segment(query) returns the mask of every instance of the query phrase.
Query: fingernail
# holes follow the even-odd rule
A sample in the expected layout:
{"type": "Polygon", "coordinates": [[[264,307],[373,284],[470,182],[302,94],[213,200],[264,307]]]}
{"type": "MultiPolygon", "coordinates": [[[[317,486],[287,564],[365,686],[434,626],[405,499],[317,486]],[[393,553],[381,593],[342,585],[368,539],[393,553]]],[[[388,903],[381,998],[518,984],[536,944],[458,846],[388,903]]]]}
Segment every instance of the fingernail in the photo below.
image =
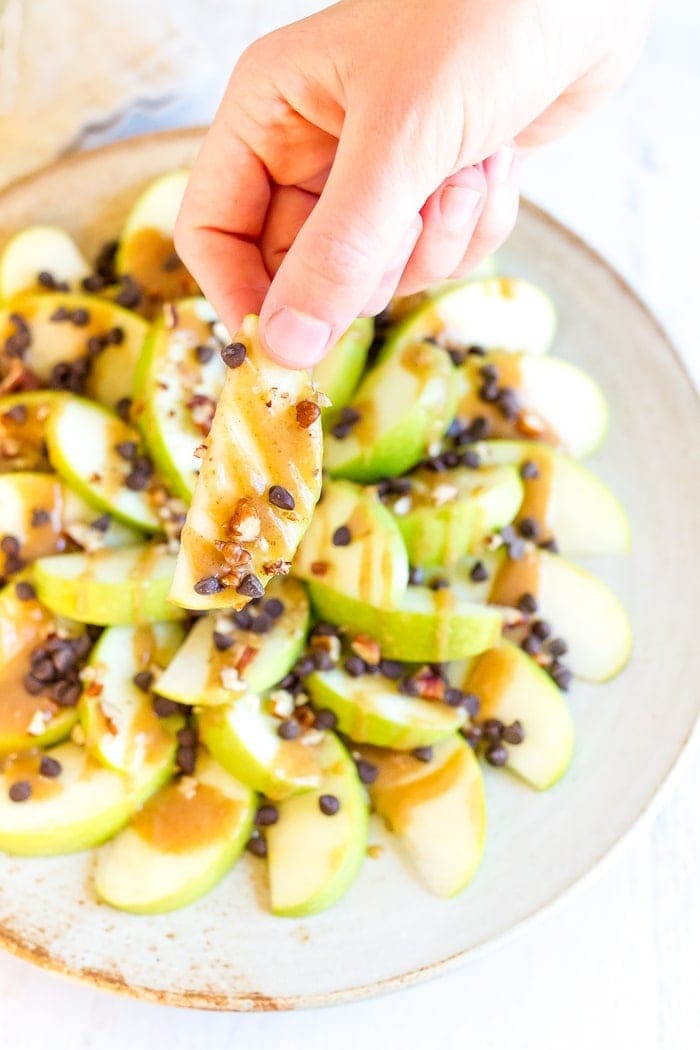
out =
{"type": "Polygon", "coordinates": [[[295,367],[310,366],[320,360],[330,341],[332,328],[328,323],[290,307],[283,307],[270,317],[264,331],[264,341],[271,353],[279,362],[295,367]]]}
{"type": "Polygon", "coordinates": [[[458,233],[464,230],[473,223],[478,208],[482,201],[482,195],[472,187],[453,184],[447,184],[440,193],[439,208],[443,224],[449,232],[458,233]]]}
{"type": "Polygon", "coordinates": [[[422,220],[418,220],[409,229],[403,238],[397,251],[387,270],[388,273],[398,270],[402,272],[408,260],[422,231],[422,220]]]}
{"type": "Polygon", "coordinates": [[[494,184],[501,184],[507,181],[511,171],[515,157],[515,150],[514,146],[509,144],[500,148],[499,150],[484,161],[484,169],[490,182],[494,184]]]}

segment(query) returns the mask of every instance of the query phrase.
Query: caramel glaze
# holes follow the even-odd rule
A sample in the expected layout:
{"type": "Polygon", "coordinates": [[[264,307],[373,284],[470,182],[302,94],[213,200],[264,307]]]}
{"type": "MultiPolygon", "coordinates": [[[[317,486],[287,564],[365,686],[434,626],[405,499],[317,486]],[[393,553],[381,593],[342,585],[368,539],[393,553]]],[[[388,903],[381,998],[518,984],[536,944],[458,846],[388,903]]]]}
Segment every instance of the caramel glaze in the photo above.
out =
{"type": "Polygon", "coordinates": [[[208,845],[230,835],[240,815],[242,803],[228,797],[216,787],[199,782],[194,785],[191,793],[183,791],[181,786],[176,783],[168,785],[147,802],[133,820],[131,826],[135,832],[155,849],[167,853],[185,853],[208,845]]]}
{"type": "Polygon", "coordinates": [[[512,652],[505,647],[495,647],[479,655],[471,666],[464,689],[479,696],[481,703],[481,718],[489,717],[493,706],[503,697],[516,671],[516,666],[512,652]]]}
{"type": "Polygon", "coordinates": [[[382,815],[391,829],[399,832],[409,824],[412,813],[417,808],[446,792],[459,776],[469,757],[462,748],[458,748],[439,765],[423,764],[424,775],[420,775],[421,770],[416,769],[421,763],[407,753],[388,753],[379,761],[379,776],[370,791],[375,807],[382,815]]]}
{"type": "Polygon", "coordinates": [[[480,416],[489,421],[489,437],[520,440],[527,438],[533,438],[546,444],[557,446],[561,444],[559,437],[543,417],[530,411],[527,404],[522,405],[522,410],[513,420],[506,419],[495,403],[482,400],[477,394],[482,382],[478,369],[487,363],[493,363],[498,369],[498,385],[522,393],[523,380],[519,355],[506,352],[492,352],[485,358],[468,358],[462,367],[467,381],[467,389],[460,399],[456,416],[467,423],[480,416]],[[528,421],[528,415],[536,422],[536,433],[528,421]]]}
{"type": "Polygon", "coordinates": [[[535,520],[539,527],[538,539],[542,542],[553,538],[549,522],[549,510],[552,492],[554,469],[554,459],[546,446],[538,447],[534,444],[529,448],[525,459],[536,464],[539,474],[537,478],[523,479],[523,500],[516,521],[520,521],[525,518],[531,518],[535,520]]]}
{"type": "Polygon", "coordinates": [[[537,595],[539,587],[539,552],[535,550],[525,552],[523,557],[517,560],[512,560],[506,556],[495,577],[489,599],[490,603],[503,606],[517,607],[519,599],[525,594],[537,595]]]}
{"type": "Polygon", "coordinates": [[[38,750],[31,750],[10,756],[1,763],[5,782],[8,786],[19,781],[27,781],[31,789],[30,799],[40,801],[53,797],[62,790],[61,778],[44,777],[39,772],[39,767],[42,755],[38,750]]]}
{"type": "Polygon", "coordinates": [[[132,277],[143,291],[152,299],[166,301],[181,299],[199,294],[198,286],[181,262],[175,257],[173,240],[153,228],[145,227],[135,232],[122,246],[120,262],[121,269],[132,277]]]}
{"type": "Polygon", "coordinates": [[[46,696],[32,696],[23,687],[23,679],[29,669],[29,648],[17,655],[2,667],[0,674],[0,744],[2,737],[12,737],[26,734],[37,711],[54,717],[61,709],[46,696]]]}
{"type": "Polygon", "coordinates": [[[12,407],[21,406],[26,409],[26,420],[18,422],[5,412],[0,413],[0,474],[9,471],[26,470],[46,472],[51,471],[44,439],[45,421],[49,411],[50,399],[37,398],[35,393],[25,399],[13,398],[12,407]]]}

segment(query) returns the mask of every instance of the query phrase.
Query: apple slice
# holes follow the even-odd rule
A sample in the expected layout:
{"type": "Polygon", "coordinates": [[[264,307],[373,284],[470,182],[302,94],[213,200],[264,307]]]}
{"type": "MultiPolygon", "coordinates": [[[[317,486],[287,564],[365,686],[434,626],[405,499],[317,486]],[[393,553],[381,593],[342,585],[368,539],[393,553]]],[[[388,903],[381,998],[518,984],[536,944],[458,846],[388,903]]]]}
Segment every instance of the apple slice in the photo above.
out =
{"type": "Polygon", "coordinates": [[[0,300],[7,300],[24,293],[41,291],[42,287],[51,286],[56,283],[65,283],[74,288],[79,287],[81,280],[89,275],[90,267],[70,235],[58,227],[36,225],[21,230],[8,241],[0,257],[0,300]],[[50,279],[43,284],[39,279],[39,275],[48,275],[50,279]]]}
{"type": "Polygon", "coordinates": [[[93,760],[85,749],[72,743],[63,743],[50,750],[48,756],[60,764],[60,775],[48,777],[40,773],[41,754],[21,754],[7,759],[0,777],[0,850],[18,856],[48,856],[75,852],[88,849],[109,839],[126,824],[135,811],[173,775],[175,744],[174,739],[166,751],[162,751],[130,778],[104,768],[93,760]],[[28,786],[30,795],[21,802],[13,801],[8,792],[19,783],[28,786]]]}
{"type": "Polygon", "coordinates": [[[506,766],[536,789],[545,790],[558,781],[569,767],[574,747],[574,729],[572,717],[562,695],[548,674],[529,656],[513,644],[503,641],[500,645],[476,657],[470,666],[462,688],[480,698],[480,719],[498,719],[507,726],[518,720],[524,728],[524,741],[509,748],[506,766]]]}
{"type": "Polygon", "coordinates": [[[161,528],[159,517],[147,491],[153,468],[141,453],[139,432],[125,423],[115,414],[95,403],[75,396],[55,407],[47,421],[45,436],[50,461],[62,478],[83,498],[99,510],[113,515],[126,524],[153,533],[161,528]],[[138,464],[143,460],[147,471],[138,473],[138,464]]]}
{"type": "Polygon", "coordinates": [[[539,442],[497,440],[479,442],[472,447],[484,464],[517,464],[521,467],[524,495],[517,520],[529,519],[536,521],[539,540],[555,539],[560,550],[567,555],[591,555],[624,553],[628,551],[631,543],[631,527],[623,506],[606,484],[582,464],[539,442]]]}
{"type": "Polygon", "coordinates": [[[617,674],[627,662],[631,653],[633,639],[630,623],[622,603],[608,586],[595,576],[561,557],[544,551],[532,551],[519,561],[504,559],[493,583],[490,600],[499,605],[516,606],[522,594],[530,594],[537,599],[537,615],[550,623],[557,635],[562,637],[567,645],[566,663],[575,676],[594,682],[606,681],[617,674]]]}
{"type": "Polygon", "coordinates": [[[158,681],[158,693],[172,700],[189,705],[209,706],[227,703],[246,693],[261,693],[275,685],[288,673],[303,649],[309,622],[309,605],[304,586],[288,577],[271,581],[265,598],[253,601],[245,611],[237,615],[239,622],[251,624],[249,630],[236,625],[235,619],[224,612],[208,614],[198,620],[158,681]],[[267,611],[268,607],[275,613],[273,618],[267,611]]]}
{"type": "Polygon", "coordinates": [[[276,575],[285,575],[310,519],[321,489],[322,436],[317,394],[306,373],[282,368],[265,356],[257,336],[258,318],[248,315],[233,345],[221,353],[230,365],[212,425],[188,517],[183,531],[170,600],[189,609],[241,608],[252,598],[260,596],[266,584],[276,575]]]}
{"type": "MultiPolygon", "coordinates": [[[[372,318],[358,318],[331,349],[324,359],[315,366],[312,372],[313,381],[328,397],[334,410],[341,408],[349,402],[360,380],[366,363],[368,351],[373,339],[374,331],[374,322],[372,318]]],[[[329,414],[330,406],[321,410],[324,417],[329,414]]]]}
{"type": "Polygon", "coordinates": [[[211,336],[216,317],[206,300],[195,298],[168,305],[160,319],[154,323],[144,345],[137,369],[134,390],[135,402],[131,417],[138,421],[147,445],[160,472],[175,493],[189,503],[200,467],[196,452],[207,435],[215,407],[222,388],[226,369],[219,352],[220,344],[211,336]]]}
{"type": "Polygon", "coordinates": [[[398,608],[392,610],[382,609],[349,597],[318,582],[310,582],[309,589],[312,603],[319,617],[341,625],[355,632],[365,633],[377,641],[385,658],[419,662],[433,662],[461,659],[489,648],[497,641],[501,631],[501,612],[472,602],[473,592],[459,580],[453,586],[435,590],[421,586],[409,586],[398,608]]]}
{"type": "Polygon", "coordinates": [[[421,468],[405,479],[407,491],[388,496],[388,503],[404,540],[411,565],[424,567],[453,565],[469,551],[475,549],[489,534],[512,522],[519,510],[523,496],[523,485],[516,466],[475,468],[458,467],[438,473],[421,468]]]}
{"type": "Polygon", "coordinates": [[[96,863],[94,883],[98,898],[118,909],[138,914],[153,914],[171,911],[191,903],[212,889],[227,873],[241,854],[251,831],[255,812],[255,794],[234,778],[204,752],[199,752],[194,776],[168,784],[149,800],[128,826],[100,851],[96,863]]]}
{"type": "Polygon", "coordinates": [[[336,416],[331,417],[332,424],[326,442],[324,464],[332,476],[363,482],[372,482],[388,476],[401,475],[417,464],[435,442],[439,441],[453,417],[458,393],[456,372],[446,352],[428,341],[400,346],[365,375],[350,404],[336,416]]]}
{"type": "Polygon", "coordinates": [[[470,273],[467,278],[446,279],[429,286],[424,290],[408,296],[403,296],[392,299],[387,310],[389,319],[395,323],[401,321],[429,301],[446,292],[455,290],[465,284],[474,281],[496,276],[497,270],[497,257],[493,254],[483,259],[470,273]]]}
{"type": "Polygon", "coordinates": [[[317,748],[304,743],[303,739],[283,740],[277,733],[280,722],[266,711],[262,699],[254,694],[248,694],[228,704],[203,708],[198,715],[199,737],[217,761],[231,774],[252,788],[272,799],[282,799],[294,793],[316,787],[321,780],[317,748]]]}
{"type": "Polygon", "coordinates": [[[431,745],[453,733],[463,725],[466,716],[464,709],[436,701],[408,697],[400,693],[397,684],[381,676],[365,675],[354,677],[339,669],[315,671],[304,682],[316,706],[333,710],[338,720],[338,729],[354,741],[402,750],[409,750],[431,745]]]}
{"type": "Polygon", "coordinates": [[[380,772],[369,790],[373,806],[399,840],[410,863],[429,890],[439,897],[453,897],[471,881],[479,866],[484,852],[486,828],[486,811],[483,782],[478,762],[472,750],[459,735],[454,735],[434,745],[432,758],[427,763],[407,754],[362,749],[363,753],[380,772]]]}
{"type": "Polygon", "coordinates": [[[279,821],[267,829],[268,867],[272,911],[279,916],[304,916],[314,914],[331,906],[348,890],[359,873],[367,846],[368,809],[365,795],[352,760],[337,738],[329,732],[318,747],[322,775],[320,784],[315,790],[288,798],[279,804],[279,821]]]}
{"type": "Polygon", "coordinates": [[[376,490],[358,486],[348,482],[337,481],[324,484],[323,494],[293,562],[292,571],[303,580],[318,580],[350,597],[383,608],[396,608],[407,588],[409,567],[406,550],[397,524],[379,499],[376,490]]]}
{"type": "Polygon", "coordinates": [[[168,553],[164,545],[151,544],[113,549],[105,549],[90,553],[76,553],[39,558],[34,567],[34,579],[40,599],[52,611],[84,623],[101,625],[142,624],[183,618],[183,611],[167,600],[175,565],[175,556],[168,553]]]}
{"type": "Polygon", "coordinates": [[[53,408],[69,399],[69,394],[56,391],[34,390],[0,397],[0,473],[15,471],[51,471],[44,439],[45,424],[53,408]]]}
{"type": "Polygon", "coordinates": [[[554,357],[538,357],[494,351],[485,358],[470,357],[460,369],[460,377],[466,386],[455,412],[461,420],[470,421],[480,416],[488,422],[490,435],[495,438],[511,438],[534,437],[538,440],[559,447],[578,458],[588,455],[600,445],[605,435],[608,422],[607,404],[600,388],[588,375],[570,363],[554,357]],[[484,369],[495,369],[493,381],[484,379],[484,369]],[[497,394],[503,390],[509,391],[505,401],[497,394]]]}
{"type": "Polygon", "coordinates": [[[151,301],[166,301],[180,299],[198,294],[197,285],[175,253],[173,239],[175,223],[189,175],[187,170],[175,170],[152,181],[138,198],[130,211],[123,228],[115,261],[118,274],[130,276],[151,301]]]}
{"type": "Polygon", "coordinates": [[[183,639],[184,631],[180,624],[167,622],[140,626],[116,626],[105,630],[91,654],[89,665],[91,672],[80,702],[80,715],[87,749],[106,767],[120,772],[134,773],[156,753],[162,750],[176,727],[181,729],[181,719],[176,726],[158,717],[153,709],[148,687],[136,685],[136,675],[152,675],[154,680],[171,659],[183,639]]]}
{"type": "Polygon", "coordinates": [[[79,381],[75,376],[58,375],[65,366],[81,365],[85,393],[110,407],[131,395],[135,368],[147,330],[147,324],[142,318],[110,301],[93,296],[68,293],[48,293],[37,295],[28,295],[0,310],[0,345],[7,346],[7,339],[19,341],[20,357],[11,358],[22,363],[44,384],[79,381]]]}

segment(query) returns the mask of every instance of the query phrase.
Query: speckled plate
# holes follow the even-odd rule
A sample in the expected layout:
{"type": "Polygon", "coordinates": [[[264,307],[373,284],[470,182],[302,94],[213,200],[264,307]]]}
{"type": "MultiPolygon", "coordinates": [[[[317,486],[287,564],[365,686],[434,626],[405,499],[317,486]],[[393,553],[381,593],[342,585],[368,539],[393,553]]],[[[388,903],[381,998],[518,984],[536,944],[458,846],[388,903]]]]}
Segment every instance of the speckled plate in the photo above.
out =
{"type": "MultiPolygon", "coordinates": [[[[187,910],[159,917],[131,917],[97,905],[89,891],[90,854],[35,860],[0,859],[0,944],[37,964],[130,995],[184,1006],[243,1010],[278,1009],[335,1003],[389,991],[447,970],[522,925],[589,873],[648,809],[686,745],[700,707],[700,648],[692,637],[692,611],[700,607],[700,412],[694,391],[664,333],[622,280],[584,244],[538,209],[525,204],[515,233],[501,257],[503,271],[523,275],[541,284],[555,299],[561,319],[555,350],[590,371],[602,385],[613,411],[609,441],[592,465],[614,486],[631,513],[635,534],[633,554],[593,565],[623,597],[633,621],[637,641],[633,661],[620,677],[604,687],[576,686],[570,699],[579,740],[571,770],[559,785],[542,796],[497,771],[486,769],[490,829],[485,860],[472,886],[453,902],[434,899],[411,876],[377,823],[369,840],[387,845],[379,859],[367,859],[359,880],[338,907],[304,921],[273,918],[266,909],[264,865],[246,856],[214,892],[187,910]]],[[[145,182],[165,170],[192,161],[200,134],[189,130],[141,138],[68,159],[17,184],[0,195],[0,244],[16,229],[36,221],[55,223],[70,230],[88,253],[117,232],[126,210],[145,182]]]]}

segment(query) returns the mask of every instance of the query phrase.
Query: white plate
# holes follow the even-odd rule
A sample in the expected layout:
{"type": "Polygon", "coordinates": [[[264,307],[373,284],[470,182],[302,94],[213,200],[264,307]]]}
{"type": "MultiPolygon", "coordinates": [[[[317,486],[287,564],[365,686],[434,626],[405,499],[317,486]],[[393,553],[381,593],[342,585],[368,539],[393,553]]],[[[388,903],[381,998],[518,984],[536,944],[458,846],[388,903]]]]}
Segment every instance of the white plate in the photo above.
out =
{"type": "MultiPolygon", "coordinates": [[[[685,747],[700,708],[700,647],[694,637],[694,611],[700,607],[700,416],[697,398],[666,336],[621,279],[593,252],[545,214],[525,204],[516,231],[501,257],[502,271],[527,276],[554,296],[561,320],[555,350],[590,371],[601,384],[610,403],[612,423],[608,442],[592,464],[622,497],[632,516],[635,538],[631,556],[600,561],[596,567],[623,598],[632,617],[636,638],[634,658],[623,675],[602,688],[576,684],[570,699],[579,740],[571,770],[558,786],[541,796],[500,772],[486,769],[490,829],[484,864],[471,887],[453,902],[433,899],[412,877],[377,824],[369,840],[387,846],[379,859],[367,859],[358,882],[337,908],[304,921],[273,918],[265,909],[264,864],[247,856],[213,893],[188,909],[161,917],[131,917],[95,904],[89,889],[90,854],[36,861],[0,858],[0,943],[36,963],[116,991],[180,1005],[221,1009],[274,1009],[334,1003],[387,991],[445,971],[537,914],[592,869],[644,813],[685,747]]],[[[117,231],[126,208],[143,184],[158,173],[193,159],[200,133],[177,132],[128,141],[64,161],[10,188],[0,198],[0,244],[14,230],[32,222],[54,222],[69,229],[89,253],[117,231]]]]}

